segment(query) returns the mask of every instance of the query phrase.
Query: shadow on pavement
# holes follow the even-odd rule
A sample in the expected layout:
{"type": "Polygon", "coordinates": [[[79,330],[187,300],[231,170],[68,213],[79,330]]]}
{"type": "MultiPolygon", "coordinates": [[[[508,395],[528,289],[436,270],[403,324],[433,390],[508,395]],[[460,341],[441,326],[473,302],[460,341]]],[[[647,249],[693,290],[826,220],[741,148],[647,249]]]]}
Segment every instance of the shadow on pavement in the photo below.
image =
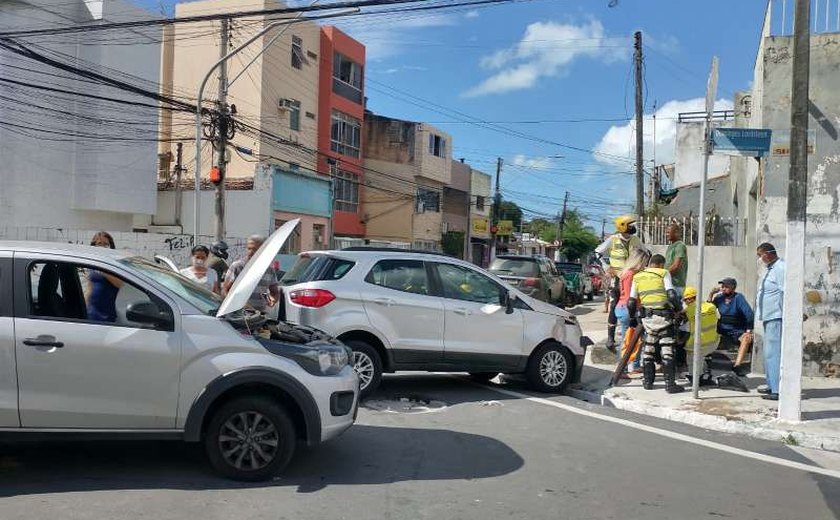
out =
{"type": "Polygon", "coordinates": [[[449,406],[467,403],[478,403],[490,401],[497,401],[514,400],[518,398],[493,392],[478,384],[473,384],[472,380],[465,374],[455,373],[450,375],[419,373],[413,374],[385,375],[379,388],[370,398],[375,400],[382,399],[397,399],[402,397],[432,399],[443,402],[449,406]]]}
{"type": "Polygon", "coordinates": [[[398,428],[356,425],[338,439],[313,449],[301,449],[283,475],[272,481],[254,484],[229,481],[213,475],[204,459],[201,446],[172,442],[99,442],[6,444],[0,448],[0,497],[108,490],[140,490],[155,489],[202,490],[240,489],[295,486],[300,493],[314,492],[331,485],[367,485],[419,480],[468,480],[496,477],[515,471],[523,466],[523,459],[504,443],[486,436],[435,429],[398,428]]]}

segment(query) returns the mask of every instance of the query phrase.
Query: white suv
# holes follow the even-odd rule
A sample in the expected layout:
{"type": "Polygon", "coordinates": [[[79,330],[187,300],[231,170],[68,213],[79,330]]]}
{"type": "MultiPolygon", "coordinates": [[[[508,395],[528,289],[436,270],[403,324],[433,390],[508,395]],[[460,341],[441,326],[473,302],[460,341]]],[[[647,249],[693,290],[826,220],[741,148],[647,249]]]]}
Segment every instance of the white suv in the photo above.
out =
{"type": "Polygon", "coordinates": [[[28,438],[38,436],[113,438],[169,438],[203,443],[211,463],[222,475],[243,480],[261,480],[278,473],[291,459],[298,442],[313,445],[334,437],[353,425],[358,399],[358,379],[350,365],[351,351],[321,332],[266,320],[261,314],[242,310],[258,281],[297,222],[291,221],[279,229],[250,260],[224,301],[164,266],[110,249],[30,242],[0,242],[0,390],[0,438],[28,438]],[[110,312],[93,312],[108,307],[110,312]]]}
{"type": "Polygon", "coordinates": [[[527,296],[492,274],[467,262],[439,254],[359,247],[335,251],[314,251],[300,254],[296,263],[283,279],[284,304],[283,315],[286,320],[321,330],[336,337],[353,350],[355,368],[360,378],[363,396],[370,394],[378,385],[384,372],[404,370],[468,372],[480,380],[488,380],[500,373],[523,373],[534,389],[546,392],[560,392],[568,383],[579,379],[588,339],[583,337],[577,319],[568,312],[527,296]]]}

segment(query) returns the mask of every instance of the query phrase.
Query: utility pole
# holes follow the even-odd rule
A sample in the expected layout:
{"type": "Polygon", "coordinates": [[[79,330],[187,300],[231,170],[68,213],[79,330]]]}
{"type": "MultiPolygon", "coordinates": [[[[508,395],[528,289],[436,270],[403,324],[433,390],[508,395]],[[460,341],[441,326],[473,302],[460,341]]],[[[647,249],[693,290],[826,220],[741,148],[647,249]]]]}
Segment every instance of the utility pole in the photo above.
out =
{"type": "Polygon", "coordinates": [[[182,226],[182,198],[181,181],[184,170],[182,162],[183,154],[183,143],[179,141],[176,145],[176,164],[174,169],[175,177],[175,222],[176,226],[182,226]]]}
{"type": "Polygon", "coordinates": [[[793,46],[790,151],[790,163],[787,208],[786,241],[785,247],[787,256],[783,305],[783,325],[779,398],[779,419],[790,421],[801,421],[801,382],[803,343],[803,293],[804,275],[808,160],[807,149],[809,113],[810,37],[810,0],[797,0],[795,8],[793,46]]]}
{"type": "Polygon", "coordinates": [[[569,192],[567,190],[565,193],[562,212],[560,216],[558,224],[557,237],[558,247],[555,256],[555,261],[560,261],[560,249],[562,246],[564,227],[565,229],[565,222],[567,211],[567,205],[569,196],[569,192]]]}
{"type": "Polygon", "coordinates": [[[606,241],[605,234],[606,218],[602,219],[602,224],[601,239],[602,243],[605,239],[606,241]]]}
{"type": "Polygon", "coordinates": [[[500,156],[497,160],[497,165],[495,183],[495,191],[493,215],[491,229],[491,239],[490,262],[496,257],[496,250],[497,234],[499,222],[501,198],[500,185],[500,178],[503,162],[503,160],[500,156]]]}
{"type": "Polygon", "coordinates": [[[640,30],[634,33],[635,41],[634,45],[635,77],[635,103],[636,123],[635,127],[636,137],[636,209],[637,217],[640,218],[644,215],[644,175],[643,152],[643,113],[644,109],[643,102],[643,86],[642,67],[643,63],[642,44],[642,34],[640,30]]]}
{"type": "Polygon", "coordinates": [[[227,102],[227,61],[223,59],[227,55],[229,44],[229,19],[223,18],[221,22],[221,33],[220,58],[222,62],[219,68],[217,109],[219,116],[216,139],[214,145],[216,153],[216,168],[218,168],[218,180],[215,191],[215,215],[216,219],[215,232],[216,240],[223,240],[225,236],[225,195],[226,157],[227,140],[228,136],[229,112],[227,102]]]}

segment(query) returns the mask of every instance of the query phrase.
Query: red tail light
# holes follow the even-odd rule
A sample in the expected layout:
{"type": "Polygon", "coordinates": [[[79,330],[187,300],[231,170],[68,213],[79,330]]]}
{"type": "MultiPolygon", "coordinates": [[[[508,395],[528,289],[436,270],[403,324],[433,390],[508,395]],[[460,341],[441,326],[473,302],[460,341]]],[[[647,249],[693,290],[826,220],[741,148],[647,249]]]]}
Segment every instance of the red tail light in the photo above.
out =
{"type": "Polygon", "coordinates": [[[526,278],[521,281],[521,285],[525,287],[534,287],[539,288],[542,281],[538,278],[526,278]]]}
{"type": "Polygon", "coordinates": [[[290,293],[290,298],[293,303],[305,307],[319,308],[327,305],[335,299],[335,295],[327,290],[317,289],[303,289],[299,290],[295,290],[290,293]]]}

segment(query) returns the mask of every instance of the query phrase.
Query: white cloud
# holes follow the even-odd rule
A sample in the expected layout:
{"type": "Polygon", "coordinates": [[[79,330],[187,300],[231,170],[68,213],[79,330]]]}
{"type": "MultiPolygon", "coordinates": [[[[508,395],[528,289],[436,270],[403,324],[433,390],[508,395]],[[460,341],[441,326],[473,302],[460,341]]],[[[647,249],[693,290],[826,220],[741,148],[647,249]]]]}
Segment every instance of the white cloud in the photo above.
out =
{"type": "Polygon", "coordinates": [[[479,18],[480,14],[478,10],[471,10],[464,14],[465,18],[470,19],[479,18]]]}
{"type": "Polygon", "coordinates": [[[629,54],[630,45],[624,45],[624,38],[611,38],[607,36],[603,26],[597,19],[580,25],[549,22],[538,22],[528,25],[521,40],[512,47],[499,50],[481,59],[480,67],[498,72],[463,94],[469,97],[527,89],[535,86],[540,79],[546,77],[555,77],[564,74],[576,59],[586,57],[609,63],[625,59],[629,54]]]}
{"type": "MultiPolygon", "coordinates": [[[[654,142],[652,114],[646,114],[644,124],[644,138],[645,160],[653,159],[654,144],[656,149],[656,161],[659,165],[674,162],[677,121],[679,113],[688,112],[704,111],[705,101],[704,97],[687,100],[673,100],[666,103],[656,111],[656,138],[654,142]]],[[[630,163],[617,158],[624,157],[631,159],[635,157],[635,119],[622,126],[612,126],[605,134],[595,148],[595,159],[602,163],[624,167],[626,168],[630,163]]],[[[733,109],[733,102],[722,99],[715,102],[715,110],[729,110],[733,109]]]]}
{"type": "Polygon", "coordinates": [[[516,154],[511,162],[511,165],[521,167],[537,170],[547,170],[553,167],[555,163],[554,158],[548,157],[528,157],[522,154],[516,154]]]}

